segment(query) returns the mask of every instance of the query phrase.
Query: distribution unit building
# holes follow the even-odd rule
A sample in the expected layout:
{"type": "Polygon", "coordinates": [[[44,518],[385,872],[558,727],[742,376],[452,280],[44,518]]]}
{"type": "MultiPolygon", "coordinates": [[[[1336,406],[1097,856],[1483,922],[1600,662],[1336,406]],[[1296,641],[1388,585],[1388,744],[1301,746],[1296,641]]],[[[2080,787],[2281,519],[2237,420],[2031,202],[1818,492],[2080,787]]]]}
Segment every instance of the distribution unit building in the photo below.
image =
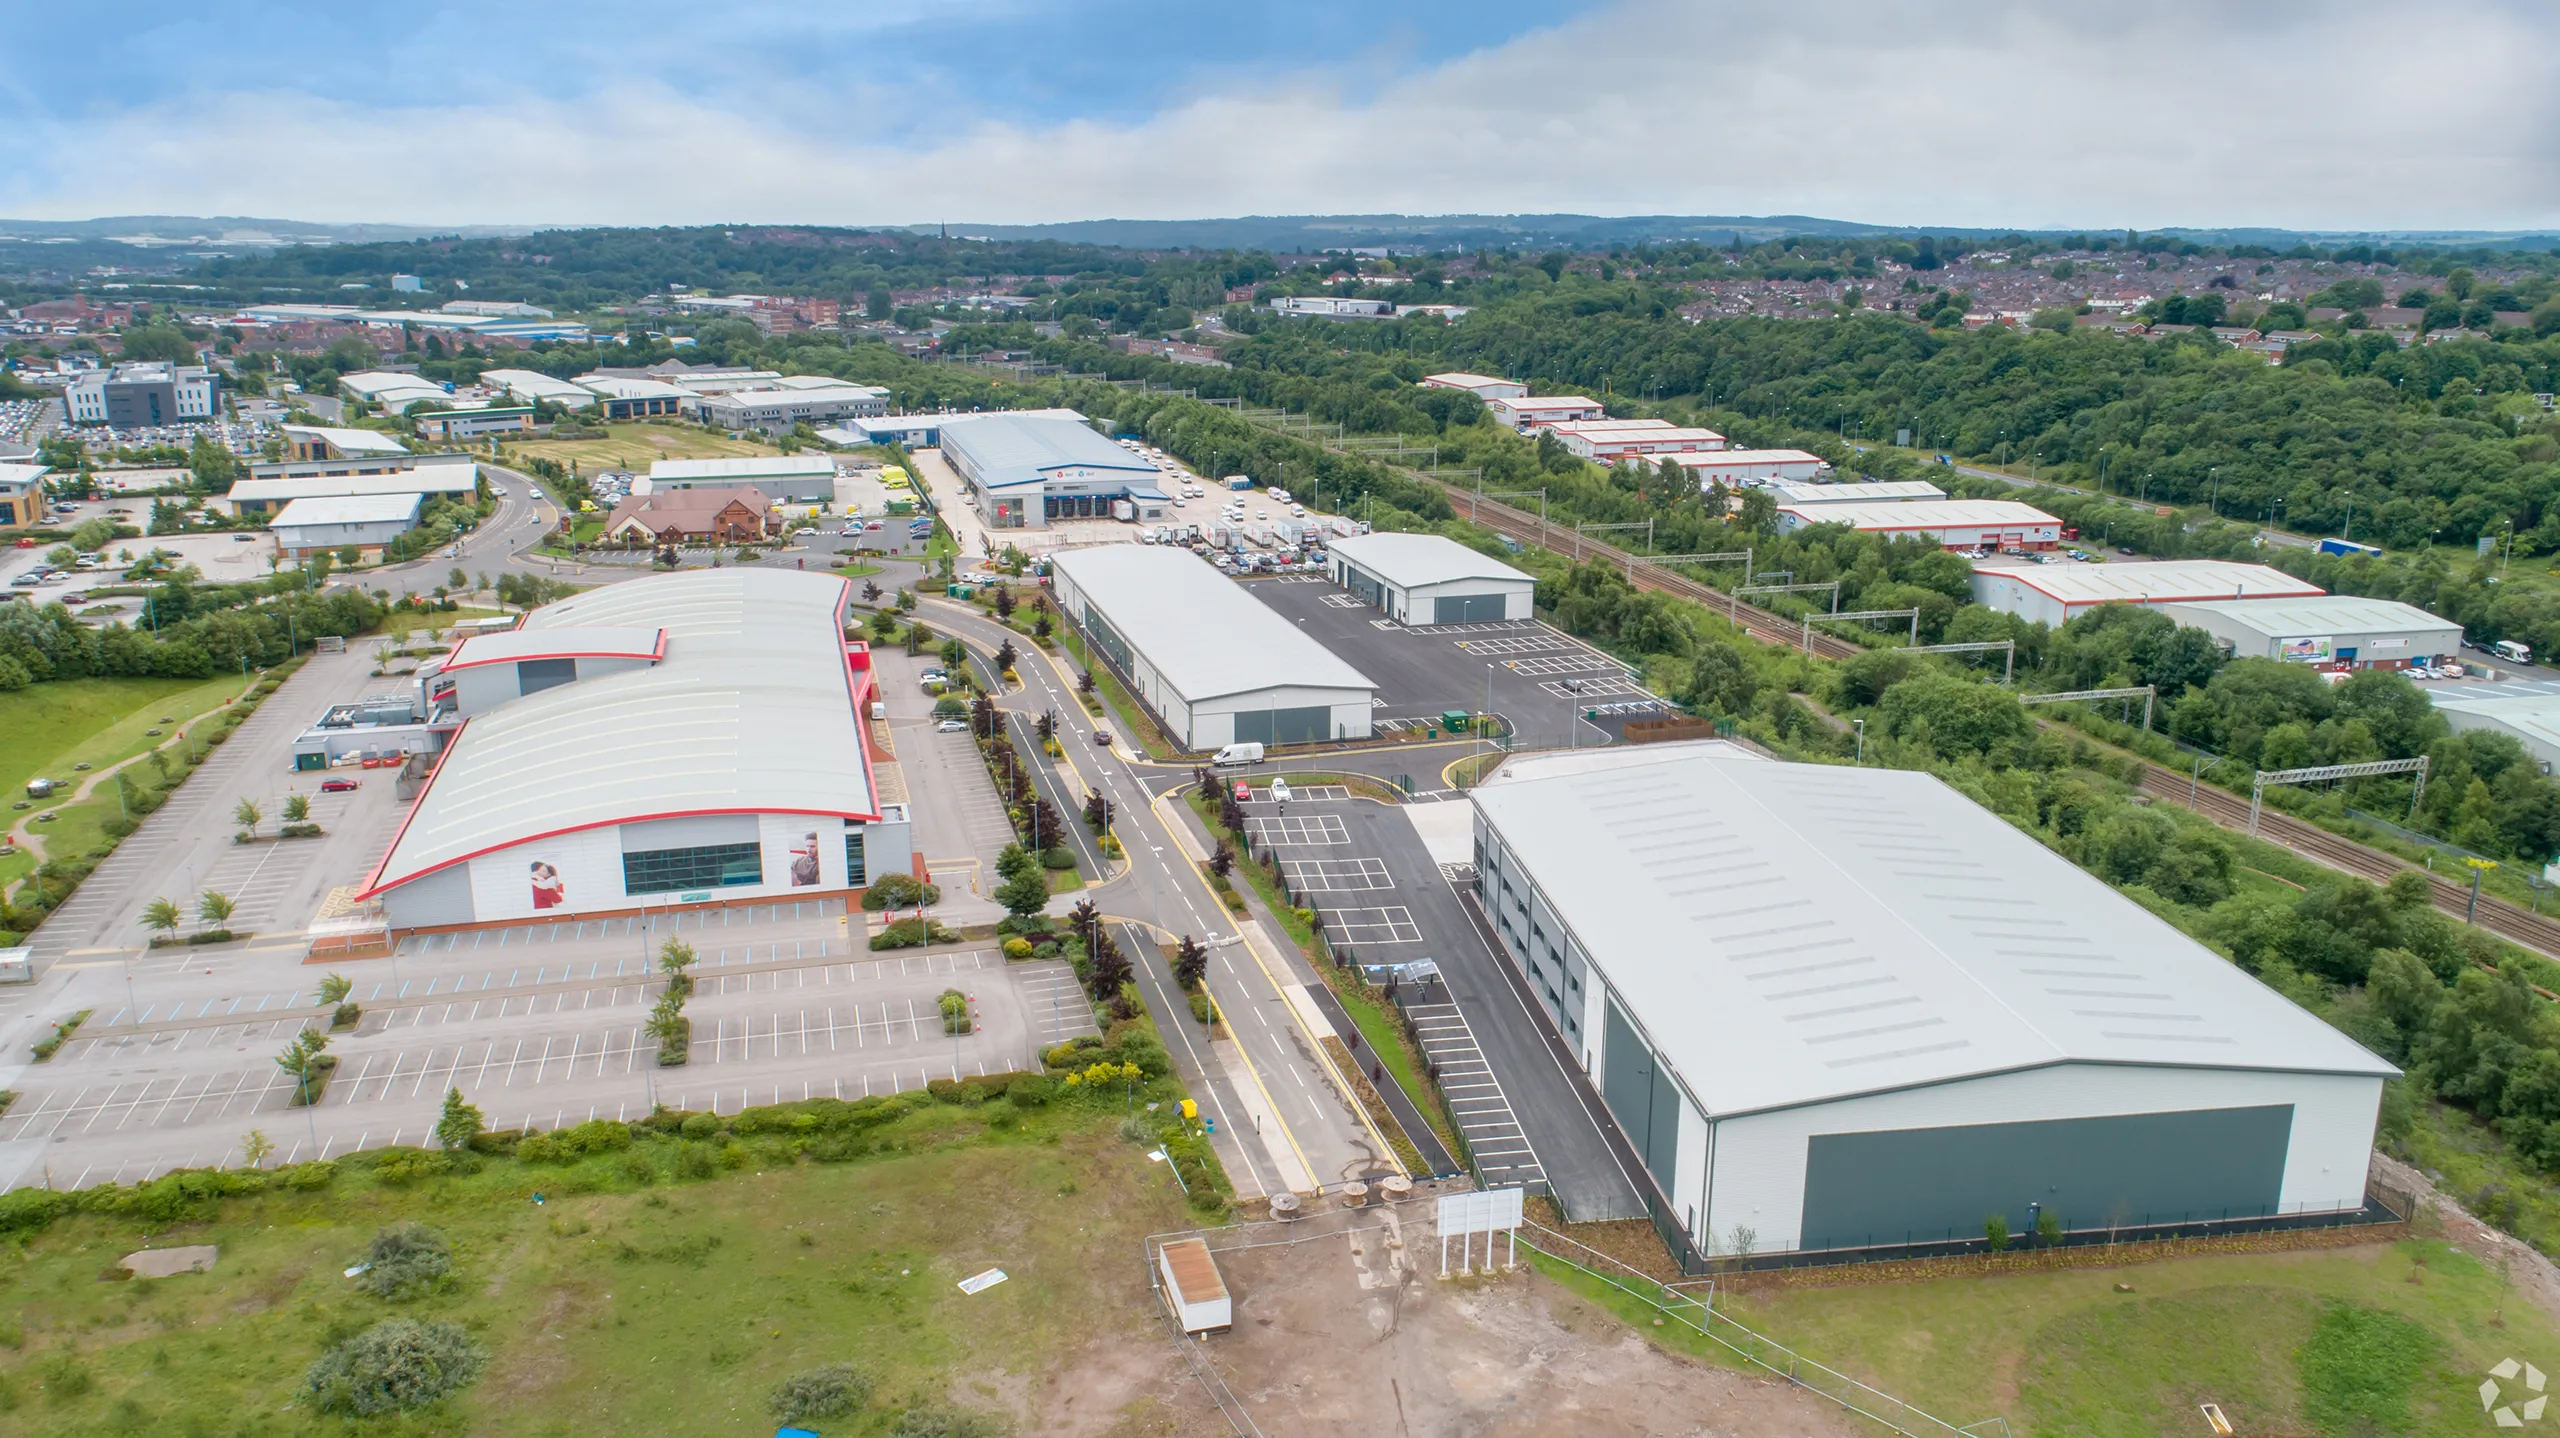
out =
{"type": "Polygon", "coordinates": [[[298,499],[396,494],[414,494],[468,502],[477,495],[479,480],[478,464],[462,456],[409,456],[419,463],[391,468],[359,467],[324,462],[259,465],[251,478],[236,480],[224,498],[237,515],[265,516],[298,499]],[[341,471],[325,473],[296,472],[315,469],[341,471]]]}
{"type": "Polygon", "coordinates": [[[1112,517],[1112,502],[1124,499],[1160,507],[1168,501],[1161,487],[1162,473],[1153,463],[1108,440],[1071,412],[1050,412],[947,417],[940,431],[940,454],[965,484],[970,499],[990,528],[1041,528],[1051,519],[1112,517]]]}
{"type": "Polygon", "coordinates": [[[1752,486],[1779,480],[1811,481],[1831,467],[1816,454],[1796,449],[1724,449],[1702,453],[1669,456],[1692,473],[1702,488],[1720,482],[1730,488],[1752,486]]]}
{"type": "Polygon", "coordinates": [[[2157,606],[2178,624],[2206,630],[2235,658],[2262,658],[2350,668],[2400,668],[2453,658],[2462,639],[2461,625],[2399,601],[2325,594],[2314,598],[2273,598],[2166,603],[2157,606]]]}
{"type": "Polygon", "coordinates": [[[1815,525],[1836,524],[1892,537],[1927,539],[1949,549],[2021,551],[2047,550],[2059,545],[2061,522],[2053,516],[2016,500],[1957,500],[1918,503],[1890,502],[1867,504],[1779,504],[1777,514],[1781,531],[1791,531],[1815,525]]]}
{"type": "Polygon", "coordinates": [[[1057,603],[1175,740],[1191,751],[1214,750],[1239,741],[1285,744],[1368,738],[1375,684],[1289,621],[1185,550],[1135,544],[1060,550],[1051,560],[1057,603]]]}
{"type": "Polygon", "coordinates": [[[836,462],[823,452],[791,455],[655,461],[651,465],[645,489],[634,488],[637,493],[655,494],[670,490],[752,487],[769,500],[806,503],[830,503],[835,496],[836,462]]]}
{"type": "Polygon", "coordinates": [[[337,550],[350,545],[362,550],[377,550],[416,527],[424,497],[415,491],[359,495],[300,498],[287,502],[268,524],[281,554],[303,558],[316,552],[337,550]]]}
{"type": "Polygon", "coordinates": [[[913,872],[913,849],[905,807],[880,803],[865,707],[875,691],[867,647],[842,638],[852,584],[833,575],[736,567],[682,572],[607,585],[535,611],[514,631],[464,639],[427,682],[431,717],[460,723],[361,897],[379,898],[392,929],[443,928],[692,906],[842,897],[884,872],[913,872]]]}
{"type": "Polygon", "coordinates": [[[2434,706],[2456,732],[2479,730],[2503,733],[2519,741],[2544,775],[2550,775],[2560,760],[2560,681],[2534,680],[2487,684],[2465,684],[2431,687],[2428,692],[2434,706]]]}
{"type": "Polygon", "coordinates": [[[1946,499],[1944,491],[1928,481],[1881,481],[1825,483],[1791,479],[1772,480],[1765,487],[1780,505],[1796,507],[1830,504],[1932,502],[1946,499]]]}
{"type": "Polygon", "coordinates": [[[1695,1247],[1704,1254],[1838,1250],[1973,1239],[1995,1213],[2020,1233],[2048,1214],[2070,1231],[2360,1211],[2383,1083],[2396,1069],[1929,774],[1734,758],[1712,743],[1664,745],[1571,758],[1550,772],[1532,757],[1473,791],[1478,896],[1496,931],[1695,1247]]]}
{"type": "Polygon", "coordinates": [[[1440,535],[1402,533],[1377,533],[1335,539],[1327,550],[1334,581],[1392,618],[1409,626],[1527,620],[1532,614],[1536,580],[1525,572],[1440,535]]]}
{"type": "Polygon", "coordinates": [[[1426,376],[1421,382],[1421,386],[1463,391],[1476,395],[1479,399],[1488,400],[1524,397],[1527,392],[1526,383],[1464,372],[1448,372],[1426,376]]]}
{"type": "Polygon", "coordinates": [[[2153,563],[2039,565],[1979,564],[1970,583],[1974,602],[2056,628],[2085,611],[2105,603],[2159,604],[2248,599],[2321,597],[2326,591],[2269,566],[2218,560],[2178,560],[2153,563]]]}

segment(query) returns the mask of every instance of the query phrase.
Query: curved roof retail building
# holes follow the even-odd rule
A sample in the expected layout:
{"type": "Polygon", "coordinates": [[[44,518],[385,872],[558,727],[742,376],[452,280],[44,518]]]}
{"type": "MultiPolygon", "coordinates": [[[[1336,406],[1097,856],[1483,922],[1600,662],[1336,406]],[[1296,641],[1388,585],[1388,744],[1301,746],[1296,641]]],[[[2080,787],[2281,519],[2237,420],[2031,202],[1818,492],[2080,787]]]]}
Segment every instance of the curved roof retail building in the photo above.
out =
{"type": "Polygon", "coordinates": [[[654,577],[607,586],[533,612],[518,631],[464,640],[429,684],[465,718],[365,890],[403,930],[858,889],[871,873],[910,867],[903,811],[882,813],[862,711],[872,687],[867,648],[842,638],[851,584],[834,576],[734,568],[654,577]]]}

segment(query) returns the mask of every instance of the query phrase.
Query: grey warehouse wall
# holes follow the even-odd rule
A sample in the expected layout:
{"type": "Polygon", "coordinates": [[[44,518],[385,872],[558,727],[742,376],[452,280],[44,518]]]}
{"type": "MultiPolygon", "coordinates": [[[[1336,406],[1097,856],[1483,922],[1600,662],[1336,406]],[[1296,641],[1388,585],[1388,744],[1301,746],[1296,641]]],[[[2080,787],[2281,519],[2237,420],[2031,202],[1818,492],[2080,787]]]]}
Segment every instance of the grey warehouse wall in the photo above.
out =
{"type": "Polygon", "coordinates": [[[1820,1249],[1982,1236],[1988,1215],[2003,1214],[2013,1234],[2027,1232],[2029,1203],[2039,1203],[2070,1229],[2272,1214],[2279,1204],[2293,1118],[2292,1105],[2271,1106],[1813,1136],[1808,1143],[1801,1248],[1820,1249]]]}

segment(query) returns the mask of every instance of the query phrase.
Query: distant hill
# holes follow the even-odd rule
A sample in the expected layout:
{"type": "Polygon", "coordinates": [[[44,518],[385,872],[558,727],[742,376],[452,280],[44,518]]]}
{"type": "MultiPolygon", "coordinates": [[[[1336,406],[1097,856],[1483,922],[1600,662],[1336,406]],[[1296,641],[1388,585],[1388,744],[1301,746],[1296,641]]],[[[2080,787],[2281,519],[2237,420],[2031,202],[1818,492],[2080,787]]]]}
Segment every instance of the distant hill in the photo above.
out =
{"type": "MultiPolygon", "coordinates": [[[[2116,234],[2112,227],[2017,229],[1927,225],[1888,225],[1801,215],[1604,217],[1575,214],[1256,216],[1169,221],[1103,219],[1040,225],[948,224],[952,235],[1006,240],[1049,239],[1136,249],[1262,249],[1281,253],[1350,248],[1603,248],[1649,241],[1692,241],[1717,245],[1750,244],[1792,236],[1857,237],[1922,233],[1976,240],[2011,235],[2116,234]]],[[[2282,250],[2300,244],[2416,244],[2544,249],[2560,246],[2560,237],[2550,233],[2463,231],[2299,231],[2259,228],[2171,228],[2149,230],[2211,245],[2254,244],[2282,250]]],[[[938,223],[907,227],[928,234],[946,228],[938,223]]]]}
{"type": "Polygon", "coordinates": [[[145,242],[135,248],[223,243],[259,247],[290,243],[338,244],[404,240],[445,234],[472,237],[524,234],[538,227],[473,225],[433,226],[367,223],[330,223],[257,217],[136,215],[62,221],[0,218],[0,237],[33,240],[47,239],[98,240],[137,239],[145,242]]]}

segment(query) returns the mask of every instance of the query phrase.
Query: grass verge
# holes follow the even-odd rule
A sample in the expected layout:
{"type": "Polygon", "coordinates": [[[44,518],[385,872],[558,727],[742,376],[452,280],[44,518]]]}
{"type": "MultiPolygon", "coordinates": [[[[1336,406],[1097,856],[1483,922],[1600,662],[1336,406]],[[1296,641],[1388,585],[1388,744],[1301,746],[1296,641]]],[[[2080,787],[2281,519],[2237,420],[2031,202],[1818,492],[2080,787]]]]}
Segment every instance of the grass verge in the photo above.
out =
{"type": "Polygon", "coordinates": [[[828,1433],[887,1433],[898,1409],[943,1404],[1005,1413],[1033,1432],[1042,1396],[1084,1384],[1099,1355],[1154,1354],[1164,1342],[1136,1255],[1143,1234],[1192,1225],[1172,1175],[1118,1135],[1121,1104],[1057,1102],[1027,1109],[1000,1098],[971,1106],[928,1102],[861,1137],[861,1155],[820,1164],[805,1136],[735,1133],[728,1119],[699,1139],[654,1137],[562,1164],[476,1156],[451,1173],[440,1156],[395,1149],[339,1162],[310,1189],[275,1184],[254,1196],[195,1201],[170,1182],[125,1193],[129,1211],[80,1213],[22,1240],[0,1308],[0,1397],[11,1433],[36,1438],[104,1432],[346,1432],[297,1406],[303,1372],[329,1343],[389,1315],[461,1324],[491,1356],[481,1381],[437,1406],[370,1425],[397,1434],[731,1434],[771,1424],[764,1397],[788,1375],[851,1359],[877,1379],[869,1411],[825,1426],[828,1433]],[[407,1303],[385,1303],[342,1276],[379,1229],[414,1219],[440,1229],[453,1245],[454,1277],[407,1303]],[[101,1282],[117,1255],[144,1246],[218,1244],[214,1272],[156,1281],[101,1282]],[[973,1297],[958,1292],[958,1279],[1000,1265],[1008,1281],[973,1297]]]}

